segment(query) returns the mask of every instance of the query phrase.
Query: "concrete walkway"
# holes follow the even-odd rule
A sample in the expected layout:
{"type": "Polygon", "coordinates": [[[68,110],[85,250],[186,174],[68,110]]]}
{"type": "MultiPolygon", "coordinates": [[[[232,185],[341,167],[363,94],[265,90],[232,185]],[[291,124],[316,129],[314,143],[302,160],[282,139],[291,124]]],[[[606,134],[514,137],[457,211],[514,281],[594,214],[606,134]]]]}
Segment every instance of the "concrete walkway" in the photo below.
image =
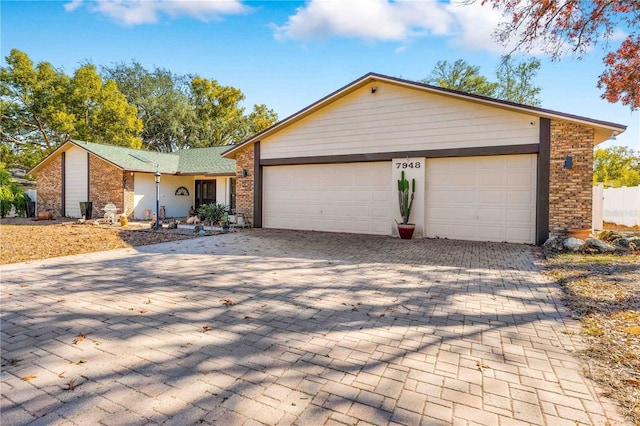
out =
{"type": "Polygon", "coordinates": [[[559,300],[560,290],[537,272],[535,250],[528,246],[439,240],[403,241],[386,237],[283,231],[249,230],[232,234],[0,267],[2,286],[2,399],[0,424],[111,424],[328,425],[338,424],[465,425],[588,425],[625,424],[612,405],[599,397],[592,384],[580,375],[581,365],[570,353],[577,348],[579,324],[571,319],[559,300]]]}

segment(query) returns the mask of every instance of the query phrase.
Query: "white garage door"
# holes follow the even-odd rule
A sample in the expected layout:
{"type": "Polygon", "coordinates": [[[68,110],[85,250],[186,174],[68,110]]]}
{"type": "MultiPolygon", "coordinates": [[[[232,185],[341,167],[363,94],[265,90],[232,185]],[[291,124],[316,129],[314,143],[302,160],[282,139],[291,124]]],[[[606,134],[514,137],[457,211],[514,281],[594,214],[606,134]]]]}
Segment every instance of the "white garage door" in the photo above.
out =
{"type": "Polygon", "coordinates": [[[374,163],[359,163],[283,166],[268,166],[263,169],[263,227],[270,228],[327,231],[390,235],[392,221],[390,208],[395,205],[391,201],[391,162],[376,162],[374,163]]]}
{"type": "Polygon", "coordinates": [[[426,168],[427,193],[425,214],[427,236],[480,241],[504,241],[518,243],[535,243],[536,170],[536,155],[509,155],[501,156],[429,159],[426,168]]]}

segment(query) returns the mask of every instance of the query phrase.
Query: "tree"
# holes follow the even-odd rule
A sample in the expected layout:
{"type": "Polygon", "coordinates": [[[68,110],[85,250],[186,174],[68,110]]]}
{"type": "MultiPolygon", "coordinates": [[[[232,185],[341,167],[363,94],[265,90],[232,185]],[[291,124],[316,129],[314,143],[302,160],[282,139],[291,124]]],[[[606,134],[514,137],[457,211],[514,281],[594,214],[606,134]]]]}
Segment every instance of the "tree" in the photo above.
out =
{"type": "Polygon", "coordinates": [[[602,97],[612,103],[619,102],[634,109],[640,108],[640,0],[552,0],[539,1],[523,0],[482,0],[482,4],[490,3],[494,8],[502,12],[504,19],[497,30],[496,38],[505,45],[511,40],[516,39],[514,50],[530,51],[538,48],[551,55],[556,61],[567,53],[572,53],[580,58],[593,47],[601,43],[607,46],[616,29],[620,28],[627,33],[618,50],[608,52],[604,57],[605,71],[601,74],[597,86],[605,89],[602,97]]]}
{"type": "Polygon", "coordinates": [[[235,144],[258,132],[263,130],[277,121],[277,114],[272,110],[267,109],[266,105],[255,105],[252,114],[245,115],[245,109],[239,105],[245,98],[243,93],[237,88],[230,86],[222,86],[215,80],[210,80],[196,76],[191,82],[191,99],[196,117],[195,139],[192,146],[215,146],[235,144]]]}
{"type": "Polygon", "coordinates": [[[498,87],[494,97],[521,104],[536,106],[540,105],[540,100],[538,97],[541,91],[540,87],[534,86],[533,80],[540,68],[540,60],[533,58],[528,61],[517,64],[513,63],[510,56],[505,56],[496,70],[496,75],[498,82],[498,87]]]}
{"type": "Polygon", "coordinates": [[[245,97],[241,90],[231,86],[222,86],[215,80],[206,79],[198,76],[176,75],[165,69],[156,68],[151,72],[135,61],[130,64],[120,64],[110,67],[102,67],[105,76],[116,81],[120,90],[125,94],[130,103],[138,107],[138,117],[144,122],[144,129],[141,136],[145,147],[156,151],[168,152],[191,147],[201,147],[232,144],[237,143],[249,136],[263,130],[277,121],[277,114],[263,105],[254,105],[252,112],[247,115],[241,104],[245,97]]]}
{"type": "Polygon", "coordinates": [[[191,77],[175,75],[168,70],[156,67],[151,71],[146,70],[140,63],[134,61],[129,64],[121,63],[108,67],[102,67],[102,73],[105,77],[115,81],[120,91],[125,94],[129,103],[136,106],[138,111],[138,118],[143,122],[143,130],[141,136],[144,148],[161,152],[169,152],[188,147],[191,143],[190,137],[195,123],[195,114],[189,99],[191,77]]]}
{"type": "Polygon", "coordinates": [[[472,66],[462,59],[458,59],[453,64],[449,64],[448,61],[438,61],[436,65],[427,79],[421,80],[425,83],[436,85],[441,87],[484,96],[493,97],[499,84],[489,82],[486,78],[480,74],[480,68],[476,66],[472,66]]]}
{"type": "Polygon", "coordinates": [[[16,183],[11,180],[11,173],[5,169],[3,164],[0,164],[0,217],[5,217],[11,210],[14,206],[16,214],[21,215],[26,213],[27,203],[30,199],[27,195],[16,183]]]}
{"type": "Polygon", "coordinates": [[[517,103],[535,106],[541,104],[538,96],[541,90],[539,87],[533,85],[533,81],[540,67],[540,60],[532,59],[515,65],[510,56],[504,56],[496,70],[497,82],[492,82],[480,74],[480,68],[469,64],[461,59],[456,60],[453,65],[445,61],[439,61],[433,69],[429,78],[422,80],[422,82],[464,92],[500,99],[517,103]]]}
{"type": "Polygon", "coordinates": [[[640,154],[625,146],[616,146],[604,149],[596,149],[594,156],[594,169],[593,180],[594,184],[602,183],[608,186],[618,187],[623,186],[636,186],[640,185],[640,154]]]}
{"type": "Polygon", "coordinates": [[[142,124],[136,117],[136,109],[128,103],[113,81],[103,82],[93,65],[88,64],[81,67],[70,77],[47,62],[41,62],[35,66],[26,53],[13,49],[6,59],[7,66],[0,68],[0,136],[3,145],[9,147],[9,152],[2,150],[3,158],[7,165],[29,169],[61,144],[72,138],[90,140],[94,142],[139,147],[141,143],[137,135],[142,130],[142,124]]]}

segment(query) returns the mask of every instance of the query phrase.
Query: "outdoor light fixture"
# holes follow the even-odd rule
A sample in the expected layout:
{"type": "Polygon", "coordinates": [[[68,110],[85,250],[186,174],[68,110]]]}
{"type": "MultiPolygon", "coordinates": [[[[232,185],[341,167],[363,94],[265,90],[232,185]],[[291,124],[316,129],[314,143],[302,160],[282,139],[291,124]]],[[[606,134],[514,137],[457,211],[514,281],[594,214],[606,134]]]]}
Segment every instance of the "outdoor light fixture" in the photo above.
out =
{"type": "Polygon", "coordinates": [[[373,94],[377,92],[377,88],[378,87],[374,86],[372,87],[371,88],[371,93],[373,94]]]}
{"type": "Polygon", "coordinates": [[[157,231],[159,228],[159,190],[160,178],[161,174],[159,171],[159,164],[157,164],[156,167],[156,171],[154,175],[156,187],[156,213],[155,230],[157,231]]]}
{"type": "Polygon", "coordinates": [[[616,135],[617,137],[618,133],[617,131],[612,131],[611,136],[607,139],[613,141],[617,140],[616,139],[616,135]]]}
{"type": "Polygon", "coordinates": [[[572,161],[572,156],[566,156],[564,163],[564,168],[567,169],[572,169],[572,165],[573,159],[572,161]]]}
{"type": "Polygon", "coordinates": [[[248,171],[245,169],[243,169],[241,174],[243,178],[244,177],[247,177],[248,175],[248,171]]]}

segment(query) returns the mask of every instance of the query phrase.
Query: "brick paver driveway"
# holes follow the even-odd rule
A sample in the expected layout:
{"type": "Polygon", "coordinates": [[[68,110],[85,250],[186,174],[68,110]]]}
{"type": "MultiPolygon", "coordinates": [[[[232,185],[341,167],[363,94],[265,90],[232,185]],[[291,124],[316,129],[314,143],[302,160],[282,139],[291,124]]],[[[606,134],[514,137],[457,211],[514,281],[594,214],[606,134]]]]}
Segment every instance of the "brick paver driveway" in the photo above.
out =
{"type": "Polygon", "coordinates": [[[559,291],[537,272],[535,250],[527,246],[435,240],[401,241],[393,238],[319,233],[256,230],[218,236],[2,267],[2,424],[146,424],[150,423],[243,425],[274,424],[405,424],[560,425],[622,423],[612,405],[600,399],[593,386],[580,375],[580,365],[570,354],[576,347],[578,326],[559,303],[559,291]]]}

